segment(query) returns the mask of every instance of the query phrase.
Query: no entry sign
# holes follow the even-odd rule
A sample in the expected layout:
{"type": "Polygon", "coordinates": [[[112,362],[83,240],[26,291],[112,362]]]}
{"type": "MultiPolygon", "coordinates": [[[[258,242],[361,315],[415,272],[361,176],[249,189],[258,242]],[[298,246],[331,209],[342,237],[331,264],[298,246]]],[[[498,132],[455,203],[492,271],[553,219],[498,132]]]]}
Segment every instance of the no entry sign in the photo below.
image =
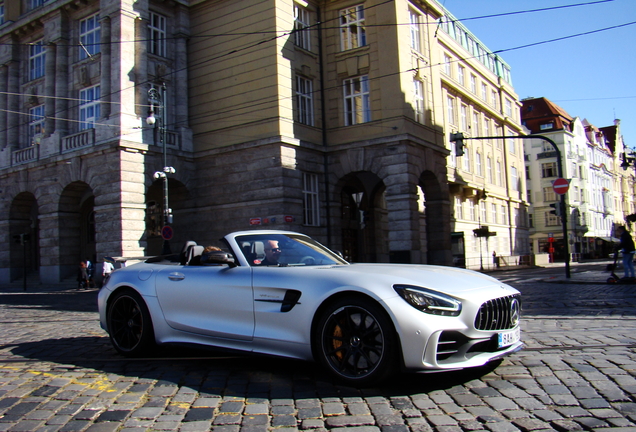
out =
{"type": "Polygon", "coordinates": [[[569,188],[569,182],[567,179],[561,178],[557,178],[553,183],[553,189],[556,194],[562,195],[568,192],[569,188]]]}

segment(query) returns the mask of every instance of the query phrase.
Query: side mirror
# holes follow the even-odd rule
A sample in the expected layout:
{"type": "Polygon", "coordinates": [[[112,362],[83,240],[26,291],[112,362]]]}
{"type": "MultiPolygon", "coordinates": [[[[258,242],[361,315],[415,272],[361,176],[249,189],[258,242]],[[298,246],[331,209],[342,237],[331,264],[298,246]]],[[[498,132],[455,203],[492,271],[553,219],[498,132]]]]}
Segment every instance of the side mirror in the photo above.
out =
{"type": "Polygon", "coordinates": [[[230,267],[236,267],[235,259],[231,253],[222,251],[210,251],[202,254],[200,260],[201,264],[206,265],[211,265],[226,264],[230,267]]]}

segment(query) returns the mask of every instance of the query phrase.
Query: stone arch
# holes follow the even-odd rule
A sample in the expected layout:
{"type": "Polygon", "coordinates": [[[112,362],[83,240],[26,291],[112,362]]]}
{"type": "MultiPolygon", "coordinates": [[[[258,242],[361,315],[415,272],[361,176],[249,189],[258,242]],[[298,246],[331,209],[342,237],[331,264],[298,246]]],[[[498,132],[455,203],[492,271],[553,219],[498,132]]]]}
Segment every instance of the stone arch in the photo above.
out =
{"type": "Polygon", "coordinates": [[[60,279],[75,277],[80,260],[90,259],[94,263],[96,259],[95,216],[94,212],[95,198],[92,188],[87,184],[81,181],[76,181],[67,185],[61,192],[58,209],[59,221],[58,241],[60,268],[60,279]]]}
{"type": "MultiPolygon", "coordinates": [[[[195,215],[189,209],[193,207],[191,194],[187,186],[175,178],[169,178],[168,185],[168,207],[172,209],[173,221],[172,225],[174,236],[169,242],[172,254],[180,251],[180,245],[189,240],[188,235],[195,231],[192,226],[195,221],[195,215]]],[[[164,199],[163,194],[164,187],[162,179],[157,179],[149,186],[146,195],[146,214],[145,221],[146,255],[158,255],[162,253],[164,241],[161,235],[161,230],[163,226],[164,199]]]]}
{"type": "Polygon", "coordinates": [[[383,182],[376,174],[366,171],[361,171],[348,174],[339,180],[335,189],[335,194],[340,206],[340,214],[337,225],[340,229],[338,242],[341,250],[346,259],[352,262],[388,262],[388,253],[386,249],[387,211],[384,197],[386,188],[383,182]]]}
{"type": "Polygon", "coordinates": [[[10,280],[16,280],[23,276],[25,271],[29,274],[38,273],[40,264],[39,253],[39,220],[38,215],[39,211],[37,199],[31,192],[21,192],[15,196],[10,205],[9,212],[10,256],[10,280]]]}

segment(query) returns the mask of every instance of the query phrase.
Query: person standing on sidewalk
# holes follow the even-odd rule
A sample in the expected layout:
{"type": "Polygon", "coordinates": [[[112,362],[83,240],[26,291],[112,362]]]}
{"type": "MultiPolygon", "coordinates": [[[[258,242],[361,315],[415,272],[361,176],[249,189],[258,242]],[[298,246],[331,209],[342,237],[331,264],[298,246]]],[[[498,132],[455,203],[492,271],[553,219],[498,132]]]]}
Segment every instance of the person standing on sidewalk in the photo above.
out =
{"type": "Polygon", "coordinates": [[[636,272],[634,266],[634,255],[636,248],[630,232],[626,230],[626,228],[622,226],[618,226],[616,229],[617,236],[620,240],[619,248],[623,254],[624,278],[636,279],[636,272]]]}

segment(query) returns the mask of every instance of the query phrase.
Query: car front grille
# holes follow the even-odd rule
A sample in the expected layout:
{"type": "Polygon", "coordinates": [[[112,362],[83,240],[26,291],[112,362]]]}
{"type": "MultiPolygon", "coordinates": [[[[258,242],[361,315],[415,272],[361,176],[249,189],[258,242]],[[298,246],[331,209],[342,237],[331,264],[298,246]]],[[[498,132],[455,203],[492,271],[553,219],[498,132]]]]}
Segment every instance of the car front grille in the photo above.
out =
{"type": "Polygon", "coordinates": [[[521,300],[519,294],[490,300],[482,304],[475,319],[475,328],[479,330],[502,330],[511,329],[517,326],[519,321],[521,308],[521,300]]]}

